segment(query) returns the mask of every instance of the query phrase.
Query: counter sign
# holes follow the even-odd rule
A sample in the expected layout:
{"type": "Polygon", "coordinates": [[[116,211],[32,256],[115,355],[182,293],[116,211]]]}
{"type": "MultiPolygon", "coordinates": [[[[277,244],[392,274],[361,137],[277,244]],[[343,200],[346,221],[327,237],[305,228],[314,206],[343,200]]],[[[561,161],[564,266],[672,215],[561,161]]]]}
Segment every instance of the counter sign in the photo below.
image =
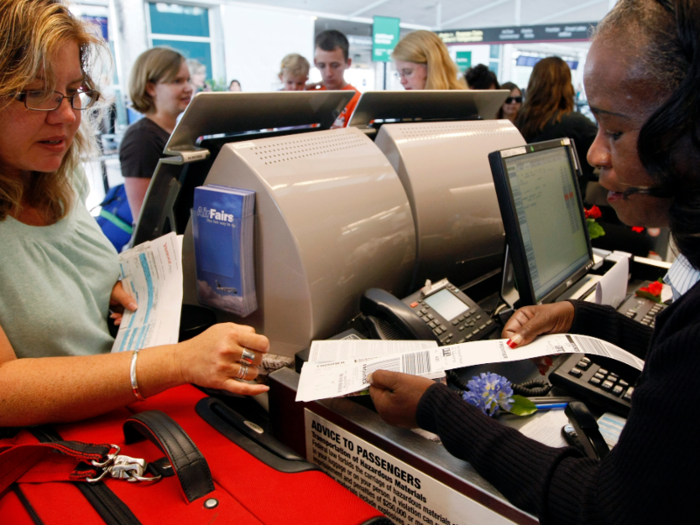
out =
{"type": "Polygon", "coordinates": [[[372,51],[372,61],[389,62],[393,51],[399,40],[400,34],[400,18],[374,16],[373,24],[372,51]]]}
{"type": "Polygon", "coordinates": [[[354,494],[376,508],[398,525],[472,525],[484,523],[491,525],[508,525],[511,521],[393,456],[305,408],[306,447],[308,460],[320,466],[322,470],[354,494]]]}

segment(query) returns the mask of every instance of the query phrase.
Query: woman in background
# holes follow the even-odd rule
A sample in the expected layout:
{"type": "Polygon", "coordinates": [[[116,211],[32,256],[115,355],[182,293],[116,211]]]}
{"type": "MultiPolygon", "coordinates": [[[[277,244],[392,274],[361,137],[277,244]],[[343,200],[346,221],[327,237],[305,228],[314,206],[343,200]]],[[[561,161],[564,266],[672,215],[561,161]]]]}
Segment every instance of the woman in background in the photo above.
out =
{"type": "Polygon", "coordinates": [[[281,91],[304,91],[309,77],[310,64],[304,57],[296,53],[292,53],[285,56],[281,63],[280,72],[278,76],[283,86],[281,91]]]}
{"type": "Polygon", "coordinates": [[[228,90],[230,92],[241,92],[242,90],[240,82],[238,80],[234,79],[235,80],[231,80],[228,90]]]}
{"type": "Polygon", "coordinates": [[[443,90],[466,89],[466,84],[459,77],[459,72],[457,67],[450,57],[447,48],[440,38],[434,32],[423,30],[418,30],[407,35],[399,41],[392,54],[402,86],[407,90],[443,90]]]}
{"type": "MultiPolygon", "coordinates": [[[[528,143],[538,142],[567,137],[574,139],[579,159],[585,159],[598,131],[597,126],[581,113],[574,111],[574,90],[569,67],[565,61],[558,57],[548,57],[539,61],[534,67],[527,88],[527,99],[523,105],[516,121],[516,125],[528,143]]],[[[584,160],[581,164],[584,177],[589,180],[593,175],[593,167],[584,160]]],[[[581,189],[585,196],[585,184],[581,189]]]]}
{"type": "Polygon", "coordinates": [[[522,102],[522,94],[518,86],[511,82],[507,82],[501,85],[501,89],[506,89],[510,91],[510,94],[504,103],[499,113],[498,118],[507,119],[514,123],[520,110],[522,102]]]}
{"type": "Polygon", "coordinates": [[[0,401],[0,427],[14,427],[80,420],[99,415],[188,382],[241,394],[258,394],[268,388],[240,382],[235,378],[252,380],[270,342],[249,327],[220,323],[189,341],[131,352],[109,353],[114,341],[109,332],[107,323],[110,305],[136,310],[136,303],[122,288],[117,254],[83,203],[90,188],[81,168],[81,160],[93,154],[94,133],[85,117],[91,115],[100,96],[92,79],[96,53],[108,53],[105,44],[60,0],[2,0],[0,19],[0,401]],[[253,361],[250,367],[242,362],[246,355],[253,361]]]}
{"type": "Polygon", "coordinates": [[[125,189],[134,220],[138,219],[145,195],[159,160],[163,155],[164,148],[177,123],[177,119],[191,101],[193,90],[190,80],[189,70],[184,57],[176,51],[163,47],[155,47],[144,52],[137,59],[133,67],[129,81],[129,92],[133,108],[146,116],[127,128],[120,147],[120,158],[122,174],[125,179],[125,189]]]}
{"type": "Polygon", "coordinates": [[[195,94],[199,92],[211,92],[212,90],[211,86],[206,83],[207,71],[206,65],[195,59],[187,59],[186,62],[190,75],[190,81],[195,91],[195,94]]]}

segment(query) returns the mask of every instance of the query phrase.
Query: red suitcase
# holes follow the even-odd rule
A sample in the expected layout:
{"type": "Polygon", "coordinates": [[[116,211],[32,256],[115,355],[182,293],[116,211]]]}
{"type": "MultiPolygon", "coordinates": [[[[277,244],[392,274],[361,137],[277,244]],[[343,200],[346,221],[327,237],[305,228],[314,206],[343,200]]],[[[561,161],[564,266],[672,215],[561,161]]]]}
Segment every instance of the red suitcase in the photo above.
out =
{"type": "Polygon", "coordinates": [[[131,406],[84,422],[55,426],[56,433],[42,428],[23,430],[13,438],[0,440],[0,523],[49,525],[67,523],[93,524],[232,523],[243,525],[277,524],[282,525],[324,523],[378,525],[392,523],[376,510],[338,484],[313,465],[245,421],[223,403],[190,386],[182,386],[131,406]],[[76,454],[83,458],[110,449],[112,444],[121,447],[120,454],[152,462],[151,473],[171,474],[157,482],[131,482],[108,475],[100,482],[70,481],[67,478],[98,477],[102,469],[88,466],[92,459],[80,463],[65,453],[76,454]],[[107,445],[100,448],[63,444],[59,441],[107,445]],[[45,453],[47,446],[58,447],[65,454],[45,453]],[[184,433],[173,426],[165,414],[178,423],[184,433]],[[30,463],[34,466],[21,475],[30,463]]]}

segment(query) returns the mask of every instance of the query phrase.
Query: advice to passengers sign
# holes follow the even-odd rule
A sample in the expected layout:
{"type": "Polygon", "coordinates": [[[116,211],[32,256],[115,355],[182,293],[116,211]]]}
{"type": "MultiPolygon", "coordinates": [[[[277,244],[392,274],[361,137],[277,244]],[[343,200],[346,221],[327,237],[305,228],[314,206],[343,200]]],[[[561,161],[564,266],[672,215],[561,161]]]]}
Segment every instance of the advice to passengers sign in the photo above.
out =
{"type": "Polygon", "coordinates": [[[511,521],[382,450],[305,408],[305,419],[307,459],[318,465],[332,478],[400,525],[422,524],[431,525],[472,525],[480,524],[499,525],[512,524],[511,521]]]}

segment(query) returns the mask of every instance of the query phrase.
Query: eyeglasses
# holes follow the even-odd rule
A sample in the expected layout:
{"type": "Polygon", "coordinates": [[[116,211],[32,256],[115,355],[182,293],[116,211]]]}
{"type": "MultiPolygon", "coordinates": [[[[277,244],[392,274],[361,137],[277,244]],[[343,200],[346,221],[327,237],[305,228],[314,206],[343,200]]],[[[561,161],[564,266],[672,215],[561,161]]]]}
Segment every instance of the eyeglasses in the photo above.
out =
{"type": "Polygon", "coordinates": [[[505,101],[506,104],[518,103],[522,103],[522,96],[517,96],[519,97],[508,97],[505,101]]]}
{"type": "Polygon", "coordinates": [[[413,76],[415,70],[411,69],[402,69],[404,70],[394,72],[394,74],[397,79],[406,78],[413,76]]]}
{"type": "Polygon", "coordinates": [[[91,108],[100,100],[100,92],[83,88],[79,88],[74,95],[68,95],[55,91],[51,91],[35,90],[19,92],[13,97],[19,101],[23,101],[27,109],[37,111],[53,111],[59,108],[64,98],[70,100],[71,107],[75,110],[86,110],[91,108]]]}

